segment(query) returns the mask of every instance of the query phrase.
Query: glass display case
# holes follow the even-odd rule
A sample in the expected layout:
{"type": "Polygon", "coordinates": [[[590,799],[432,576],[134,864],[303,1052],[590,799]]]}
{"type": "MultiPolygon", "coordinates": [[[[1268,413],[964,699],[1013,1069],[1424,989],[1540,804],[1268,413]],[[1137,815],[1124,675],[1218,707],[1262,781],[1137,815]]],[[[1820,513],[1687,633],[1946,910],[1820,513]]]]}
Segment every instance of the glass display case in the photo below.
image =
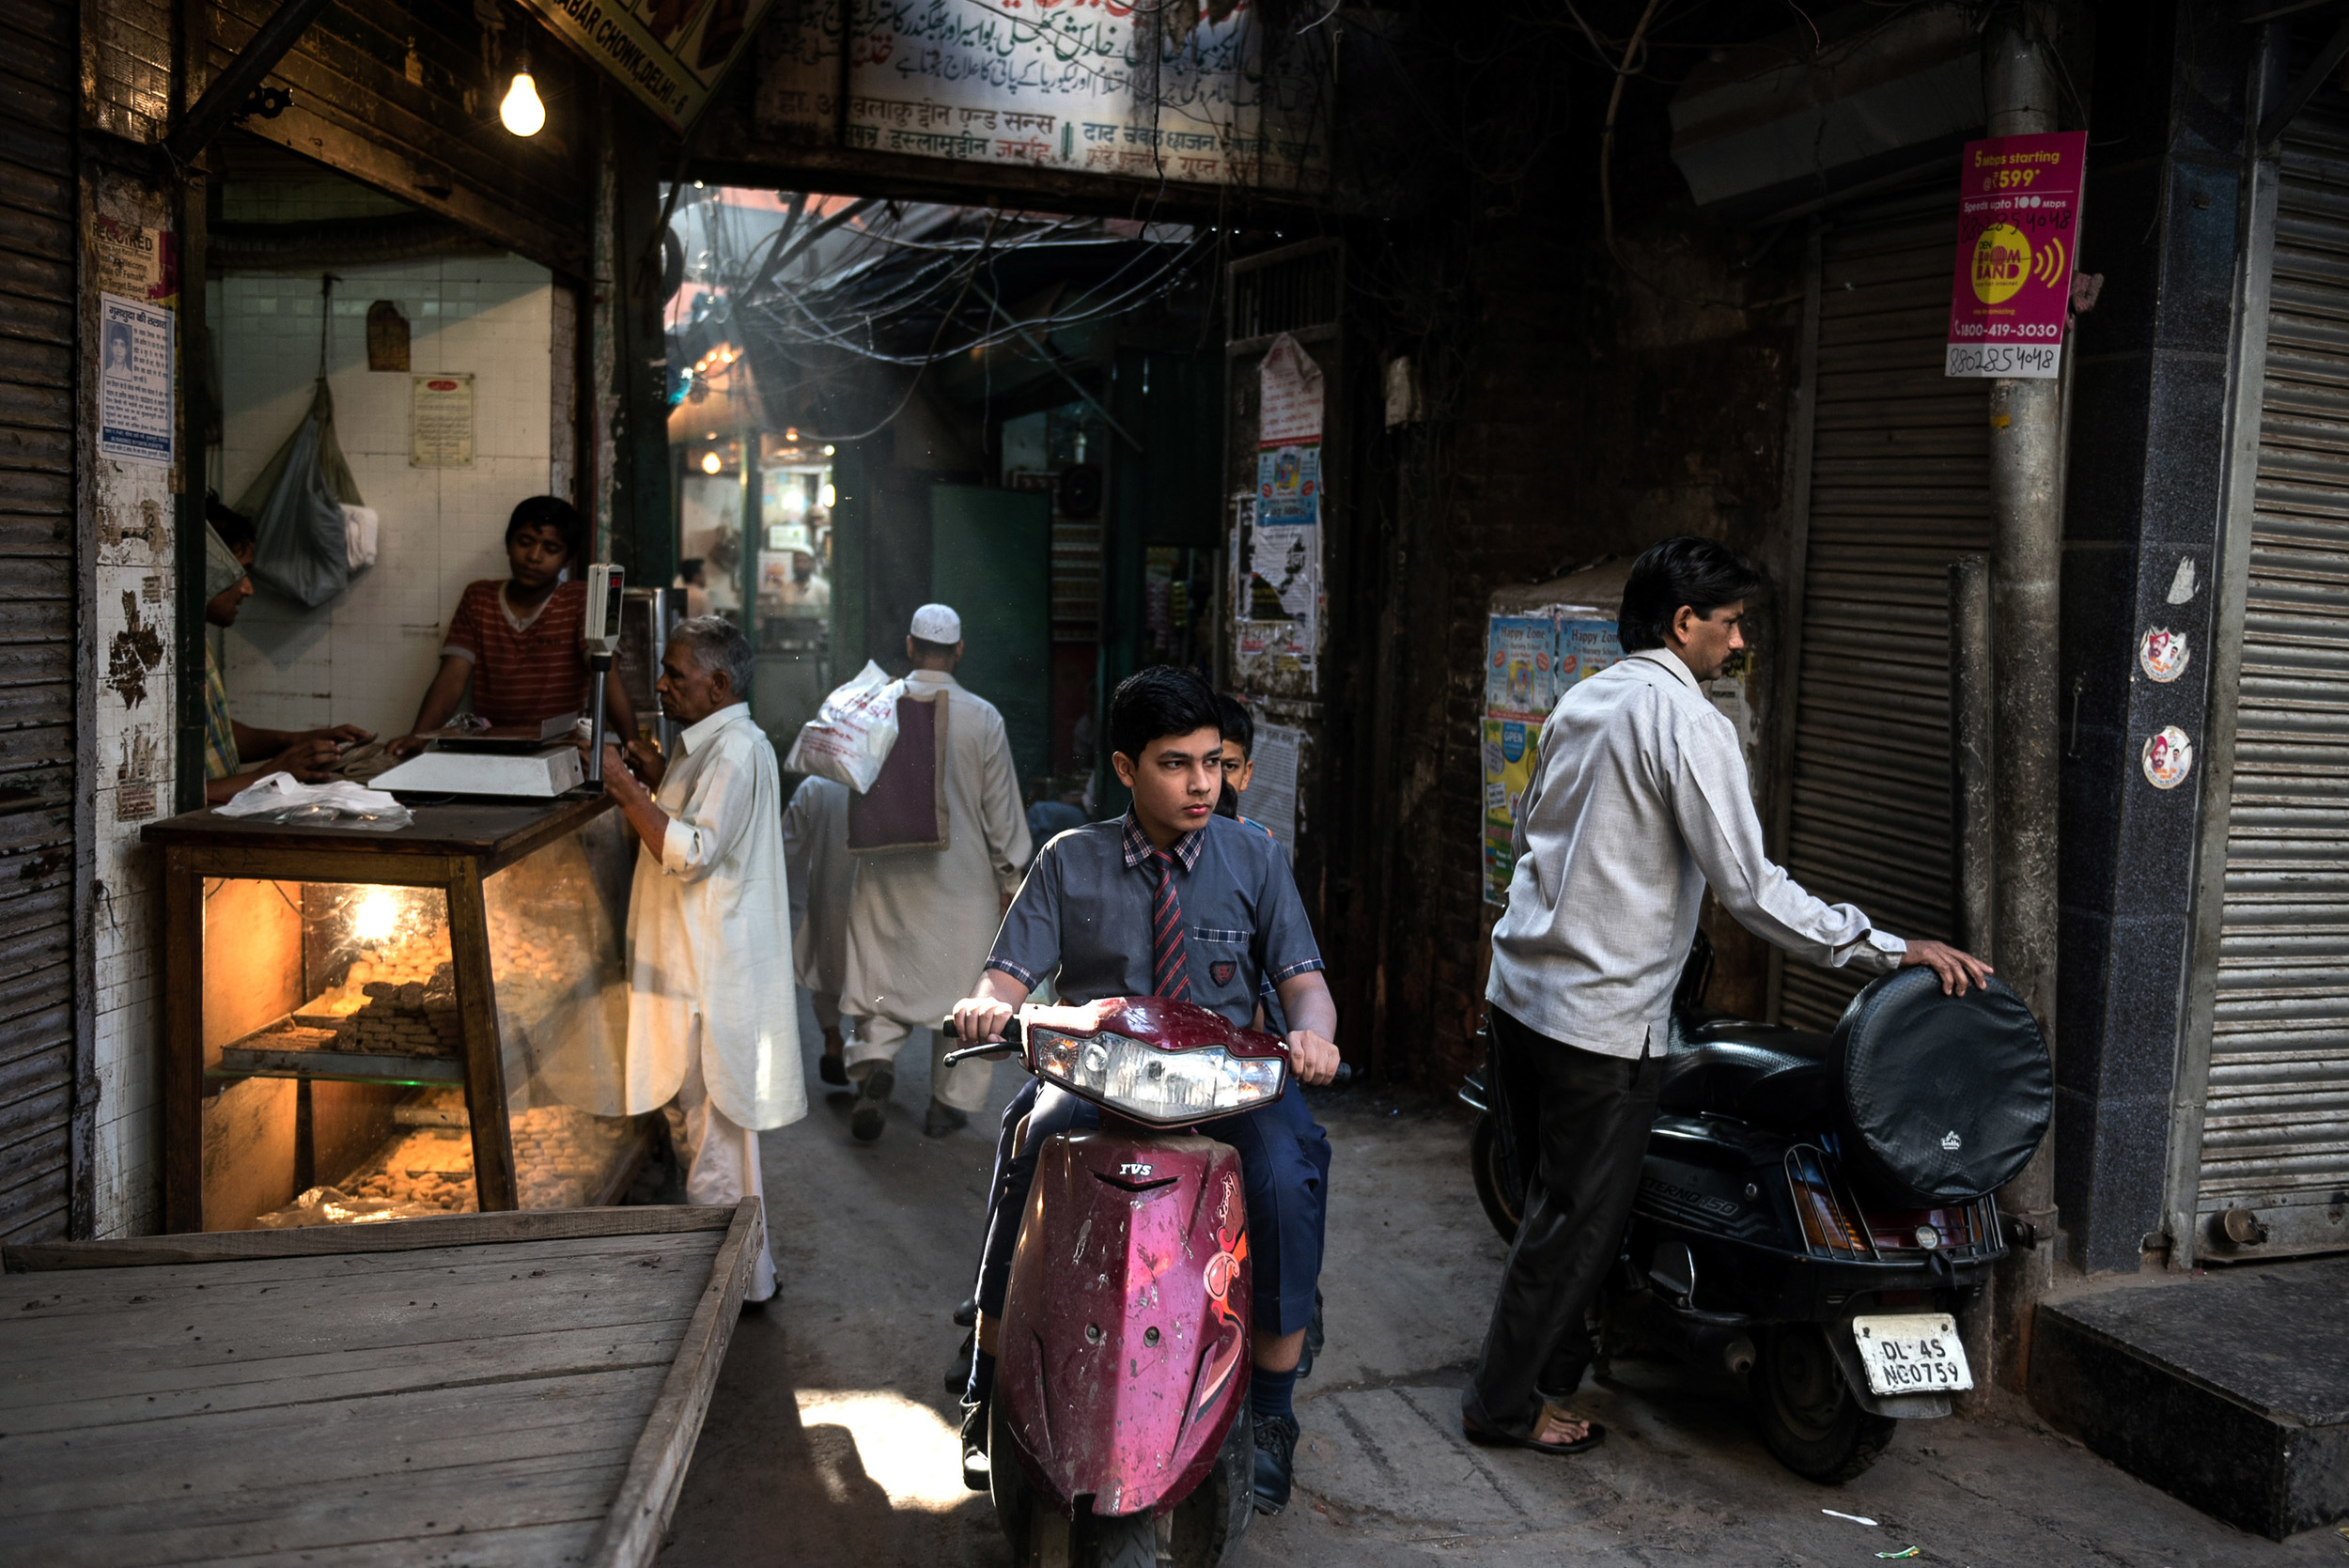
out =
{"type": "Polygon", "coordinates": [[[474,1210],[586,1206],[615,1201],[647,1147],[637,1119],[622,1115],[628,1006],[623,948],[632,844],[622,818],[599,796],[537,803],[417,807],[413,826],[392,832],[262,823],[193,812],[146,830],[163,851],[166,904],[165,1229],[186,1231],[348,1222],[474,1210]]]}

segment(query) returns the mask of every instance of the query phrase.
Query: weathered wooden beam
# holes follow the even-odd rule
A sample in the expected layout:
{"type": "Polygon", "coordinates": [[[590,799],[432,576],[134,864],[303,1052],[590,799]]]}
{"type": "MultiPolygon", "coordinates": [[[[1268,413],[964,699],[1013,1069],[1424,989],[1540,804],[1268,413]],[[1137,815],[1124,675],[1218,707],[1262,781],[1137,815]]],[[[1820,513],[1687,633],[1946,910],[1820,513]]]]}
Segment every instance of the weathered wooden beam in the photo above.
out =
{"type": "Polygon", "coordinates": [[[230,63],[210,84],[162,145],[169,167],[186,166],[231,122],[251,92],[268,76],[325,6],[328,0],[284,0],[230,63]]]}
{"type": "Polygon", "coordinates": [[[0,1261],[11,1274],[71,1268],[143,1266],[411,1250],[555,1239],[685,1233],[725,1229],[735,1221],[739,1205],[645,1205],[620,1208],[541,1210],[426,1218],[367,1224],[209,1233],[103,1241],[23,1244],[0,1249],[0,1261]]]}

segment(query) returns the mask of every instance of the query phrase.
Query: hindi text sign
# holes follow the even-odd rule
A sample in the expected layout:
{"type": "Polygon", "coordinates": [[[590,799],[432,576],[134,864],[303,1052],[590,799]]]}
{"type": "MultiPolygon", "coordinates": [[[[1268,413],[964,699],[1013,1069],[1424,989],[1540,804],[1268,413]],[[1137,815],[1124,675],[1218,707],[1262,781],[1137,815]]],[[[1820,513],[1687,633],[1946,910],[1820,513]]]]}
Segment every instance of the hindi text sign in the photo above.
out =
{"type": "Polygon", "coordinates": [[[2059,372],[2077,253],[2086,141],[2084,131],[1999,137],[1968,143],[1961,163],[1959,225],[1945,367],[1948,377],[2054,378],[2059,372]]]}

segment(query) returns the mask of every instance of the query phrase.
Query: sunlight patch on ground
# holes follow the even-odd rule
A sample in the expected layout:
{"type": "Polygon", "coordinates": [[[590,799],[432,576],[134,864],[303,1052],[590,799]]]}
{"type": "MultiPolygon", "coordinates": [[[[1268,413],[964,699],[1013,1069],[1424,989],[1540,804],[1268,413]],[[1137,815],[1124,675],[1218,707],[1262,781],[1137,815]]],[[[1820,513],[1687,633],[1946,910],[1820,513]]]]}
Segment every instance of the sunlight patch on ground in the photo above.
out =
{"type": "Polygon", "coordinates": [[[959,1507],[974,1496],[961,1483],[959,1433],[933,1409],[886,1390],[802,1390],[795,1394],[801,1423],[808,1433],[823,1483],[833,1503],[847,1503],[864,1483],[879,1486],[893,1509],[946,1512],[959,1507]],[[845,1445],[823,1441],[825,1427],[846,1436],[845,1445]]]}

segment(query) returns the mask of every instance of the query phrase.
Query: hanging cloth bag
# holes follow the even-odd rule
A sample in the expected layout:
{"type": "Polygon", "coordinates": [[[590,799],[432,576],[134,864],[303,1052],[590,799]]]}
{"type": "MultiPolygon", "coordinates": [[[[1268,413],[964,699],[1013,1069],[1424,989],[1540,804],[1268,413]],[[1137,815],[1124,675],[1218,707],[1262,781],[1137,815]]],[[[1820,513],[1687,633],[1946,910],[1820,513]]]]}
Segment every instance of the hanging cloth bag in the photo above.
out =
{"type": "Polygon", "coordinates": [[[344,507],[364,505],[334,434],[332,392],[323,375],[317,381],[312,405],[301,424],[242,495],[237,508],[254,520],[257,536],[251,574],[258,582],[313,608],[343,591],[350,577],[350,523],[344,507]]]}

